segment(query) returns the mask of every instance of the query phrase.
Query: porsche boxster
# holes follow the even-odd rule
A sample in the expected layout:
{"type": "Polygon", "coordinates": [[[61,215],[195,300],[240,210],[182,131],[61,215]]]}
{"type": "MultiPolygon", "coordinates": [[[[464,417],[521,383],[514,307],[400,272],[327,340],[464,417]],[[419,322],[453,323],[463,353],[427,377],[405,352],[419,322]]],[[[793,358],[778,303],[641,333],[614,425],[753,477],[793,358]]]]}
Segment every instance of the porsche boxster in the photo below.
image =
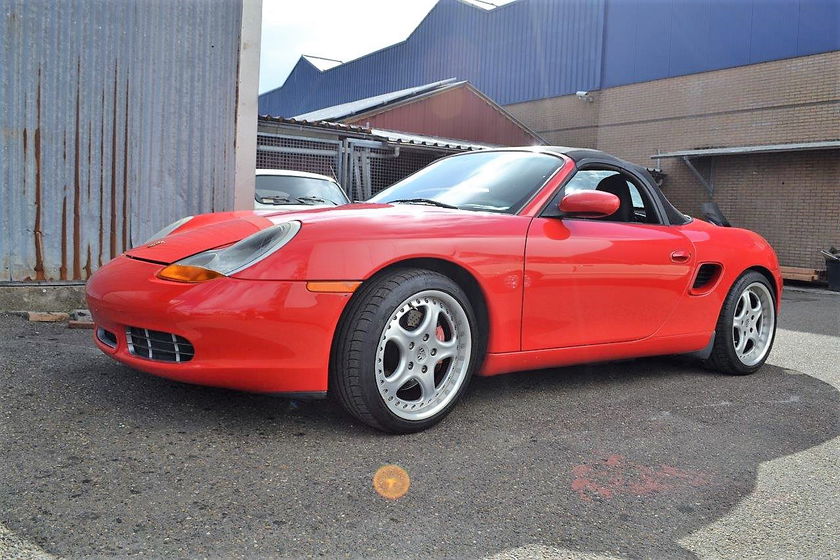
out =
{"type": "Polygon", "coordinates": [[[184,382],[300,397],[334,396],[354,417],[380,430],[405,433],[428,428],[450,413],[472,376],[666,354],[692,354],[723,374],[749,374],[762,367],[773,345],[782,284],[776,254],[757,233],[696,220],[674,209],[646,169],[595,150],[554,147],[477,150],[440,159],[362,203],[273,214],[246,211],[201,215],[181,220],[102,267],[87,283],[87,298],[96,326],[94,341],[102,351],[132,368],[184,382]]]}

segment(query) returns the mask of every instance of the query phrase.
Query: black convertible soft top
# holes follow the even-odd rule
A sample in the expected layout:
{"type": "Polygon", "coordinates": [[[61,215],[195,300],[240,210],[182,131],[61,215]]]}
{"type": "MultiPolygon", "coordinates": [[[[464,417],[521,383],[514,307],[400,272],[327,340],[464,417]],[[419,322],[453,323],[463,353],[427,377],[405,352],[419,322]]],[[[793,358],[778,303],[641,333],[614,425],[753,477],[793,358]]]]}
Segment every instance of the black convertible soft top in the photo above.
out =
{"type": "Polygon", "coordinates": [[[650,193],[658,199],[665,213],[670,224],[677,225],[688,223],[691,219],[682,213],[673,206],[658,186],[648,170],[642,166],[623,160],[603,151],[593,149],[557,146],[534,146],[531,150],[547,153],[565,155],[574,161],[578,167],[588,164],[603,164],[625,169],[644,180],[649,188],[650,193]]]}

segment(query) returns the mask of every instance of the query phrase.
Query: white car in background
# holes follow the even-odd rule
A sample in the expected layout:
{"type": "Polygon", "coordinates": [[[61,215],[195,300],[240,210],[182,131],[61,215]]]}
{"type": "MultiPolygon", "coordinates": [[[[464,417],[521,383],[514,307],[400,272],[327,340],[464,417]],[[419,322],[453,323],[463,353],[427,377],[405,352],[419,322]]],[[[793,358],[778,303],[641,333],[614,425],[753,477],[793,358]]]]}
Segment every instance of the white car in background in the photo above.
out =
{"type": "Polygon", "coordinates": [[[336,206],[346,204],[350,202],[346,194],[337,182],[329,176],[312,173],[289,170],[267,169],[256,169],[255,210],[286,210],[290,211],[299,210],[322,206],[336,206]]]}

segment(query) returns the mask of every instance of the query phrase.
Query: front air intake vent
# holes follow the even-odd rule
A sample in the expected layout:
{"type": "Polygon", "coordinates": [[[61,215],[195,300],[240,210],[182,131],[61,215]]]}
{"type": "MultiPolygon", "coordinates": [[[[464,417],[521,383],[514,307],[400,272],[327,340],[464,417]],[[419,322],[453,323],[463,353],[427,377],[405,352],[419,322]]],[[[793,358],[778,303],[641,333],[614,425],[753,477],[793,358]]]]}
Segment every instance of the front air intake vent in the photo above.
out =
{"type": "Polygon", "coordinates": [[[694,281],[692,288],[692,290],[701,291],[712,286],[715,281],[716,281],[721,269],[720,265],[708,263],[700,266],[694,281]]]}
{"type": "Polygon", "coordinates": [[[99,326],[96,331],[96,335],[98,340],[104,344],[112,348],[116,348],[117,344],[117,339],[115,334],[99,326]]]}
{"type": "Polygon", "coordinates": [[[155,361],[174,362],[188,362],[194,357],[194,347],[188,340],[180,336],[170,333],[134,327],[126,327],[126,341],[130,353],[135,356],[155,361]]]}

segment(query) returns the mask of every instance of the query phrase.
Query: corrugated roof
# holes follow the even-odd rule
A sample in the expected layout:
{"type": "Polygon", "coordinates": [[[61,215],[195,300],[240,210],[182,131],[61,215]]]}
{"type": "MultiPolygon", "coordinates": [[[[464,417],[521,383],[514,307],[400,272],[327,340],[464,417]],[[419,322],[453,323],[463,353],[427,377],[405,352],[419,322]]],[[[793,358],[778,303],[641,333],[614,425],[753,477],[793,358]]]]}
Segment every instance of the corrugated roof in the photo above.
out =
{"type": "Polygon", "coordinates": [[[423,135],[373,128],[370,132],[377,136],[387,138],[390,142],[430,146],[436,146],[460,149],[468,149],[477,150],[481,149],[499,147],[493,144],[478,143],[474,142],[448,138],[423,135]]]}
{"type": "Polygon", "coordinates": [[[436,90],[449,86],[457,85],[455,77],[444,80],[374,96],[313,111],[295,116],[294,119],[310,121],[317,121],[341,119],[374,108],[436,90]]]}
{"type": "Polygon", "coordinates": [[[268,115],[260,115],[259,120],[263,121],[302,126],[303,127],[311,127],[349,132],[363,134],[371,134],[371,129],[361,126],[336,122],[313,120],[313,121],[297,118],[287,118],[268,115]]]}
{"type": "MultiPolygon", "coordinates": [[[[433,126],[410,124],[403,120],[397,119],[400,124],[389,123],[387,119],[383,122],[379,120],[379,116],[404,106],[414,104],[433,97],[446,95],[459,89],[464,88],[495,110],[501,118],[507,119],[532,140],[516,140],[511,143],[518,145],[534,142],[545,143],[541,137],[492,100],[466,81],[456,81],[451,79],[380,95],[307,113],[292,118],[296,120],[312,122],[323,121],[349,121],[358,124],[364,122],[366,126],[383,127],[387,130],[401,128],[400,134],[438,138],[450,141],[456,136],[462,139],[454,141],[461,145],[473,144],[478,145],[510,145],[511,141],[505,141],[496,134],[474,136],[470,135],[460,136],[468,128],[456,131],[445,125],[443,129],[433,126]],[[426,136],[429,132],[434,136],[426,136]]],[[[470,112],[461,109],[463,118],[469,119],[470,112]]]]}
{"type": "Polygon", "coordinates": [[[372,140],[381,141],[396,144],[427,147],[435,147],[460,150],[475,150],[498,147],[494,145],[447,138],[415,134],[383,129],[373,129],[360,126],[328,121],[310,121],[297,118],[286,118],[263,115],[259,117],[260,121],[343,132],[351,134],[368,136],[372,140]]]}

